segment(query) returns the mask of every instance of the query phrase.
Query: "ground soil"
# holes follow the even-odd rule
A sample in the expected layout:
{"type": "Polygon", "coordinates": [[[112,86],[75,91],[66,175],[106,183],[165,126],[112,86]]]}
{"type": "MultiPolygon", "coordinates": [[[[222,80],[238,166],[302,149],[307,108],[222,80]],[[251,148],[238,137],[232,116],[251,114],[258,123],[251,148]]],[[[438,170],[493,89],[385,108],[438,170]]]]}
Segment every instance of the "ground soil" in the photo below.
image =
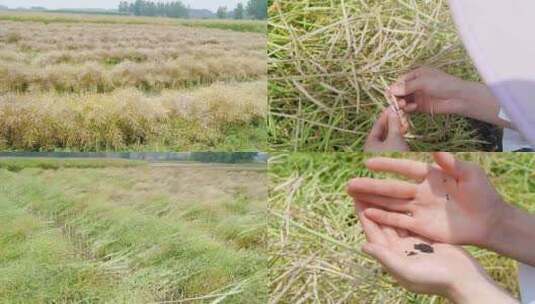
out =
{"type": "Polygon", "coordinates": [[[477,133],[477,137],[481,140],[485,142],[482,146],[482,150],[489,152],[502,152],[502,146],[501,144],[503,131],[498,127],[494,126],[490,124],[475,120],[470,120],[471,124],[477,133]]]}

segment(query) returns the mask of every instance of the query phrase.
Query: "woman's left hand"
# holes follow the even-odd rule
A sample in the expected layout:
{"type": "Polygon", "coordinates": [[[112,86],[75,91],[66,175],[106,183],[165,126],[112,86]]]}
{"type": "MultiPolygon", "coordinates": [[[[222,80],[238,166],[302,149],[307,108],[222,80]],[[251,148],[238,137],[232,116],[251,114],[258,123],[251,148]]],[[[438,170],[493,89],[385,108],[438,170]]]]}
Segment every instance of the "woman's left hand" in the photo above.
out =
{"type": "Polygon", "coordinates": [[[409,151],[410,149],[403,136],[404,130],[400,119],[395,110],[390,107],[384,111],[376,122],[369,134],[364,147],[364,152],[375,152],[398,151],[409,151]]]}
{"type": "Polygon", "coordinates": [[[412,292],[428,294],[434,294],[446,297],[455,303],[519,303],[496,285],[477,261],[465,250],[461,247],[442,243],[435,243],[420,236],[412,235],[407,231],[376,224],[364,215],[364,210],[368,208],[368,204],[364,202],[355,202],[360,221],[362,225],[368,241],[363,247],[363,251],[378,260],[395,279],[404,287],[412,292]]]}

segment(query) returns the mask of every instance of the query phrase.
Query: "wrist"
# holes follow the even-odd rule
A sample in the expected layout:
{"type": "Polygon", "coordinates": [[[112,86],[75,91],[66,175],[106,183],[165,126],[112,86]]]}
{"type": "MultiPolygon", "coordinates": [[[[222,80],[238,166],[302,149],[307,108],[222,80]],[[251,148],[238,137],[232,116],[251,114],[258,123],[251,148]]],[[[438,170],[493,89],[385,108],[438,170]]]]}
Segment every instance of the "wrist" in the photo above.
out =
{"type": "Polygon", "coordinates": [[[487,237],[482,246],[488,249],[526,264],[535,266],[535,236],[535,217],[517,208],[507,204],[503,209],[500,220],[491,227],[492,231],[487,237]]]}
{"type": "Polygon", "coordinates": [[[504,120],[499,117],[500,109],[500,105],[497,99],[486,85],[476,82],[464,81],[459,96],[460,104],[458,107],[456,114],[485,122],[502,127],[512,127],[510,123],[504,120]]]}
{"type": "Polygon", "coordinates": [[[517,222],[519,214],[517,209],[509,205],[502,201],[496,205],[501,207],[495,209],[494,221],[487,221],[487,233],[477,245],[491,250],[500,252],[502,247],[507,245],[507,240],[515,235],[514,228],[511,224],[517,222]]]}
{"type": "Polygon", "coordinates": [[[472,278],[466,278],[463,274],[463,279],[456,280],[448,290],[446,297],[452,302],[458,304],[477,304],[500,303],[506,304],[519,302],[515,299],[499,286],[485,273],[478,273],[472,278]]]}
{"type": "Polygon", "coordinates": [[[459,85],[461,88],[457,97],[461,101],[456,114],[472,117],[477,114],[477,111],[480,111],[482,104],[484,104],[489,95],[488,88],[483,84],[476,82],[463,80],[461,85],[459,85]]]}
{"type": "Polygon", "coordinates": [[[475,295],[474,291],[478,290],[482,290],[483,288],[487,288],[485,280],[479,279],[464,279],[460,280],[456,280],[448,289],[446,296],[450,301],[457,304],[476,303],[475,299],[475,295]]]}

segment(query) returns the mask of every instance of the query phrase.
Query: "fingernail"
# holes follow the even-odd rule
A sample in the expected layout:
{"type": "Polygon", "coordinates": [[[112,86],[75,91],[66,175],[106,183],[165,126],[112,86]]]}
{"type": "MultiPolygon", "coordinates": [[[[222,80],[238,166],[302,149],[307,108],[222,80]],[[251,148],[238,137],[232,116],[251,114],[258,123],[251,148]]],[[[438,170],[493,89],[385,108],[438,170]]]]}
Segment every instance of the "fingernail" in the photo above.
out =
{"type": "Polygon", "coordinates": [[[361,247],[362,251],[366,253],[367,254],[372,255],[373,251],[373,245],[369,244],[371,243],[367,243],[365,244],[361,247]]]}

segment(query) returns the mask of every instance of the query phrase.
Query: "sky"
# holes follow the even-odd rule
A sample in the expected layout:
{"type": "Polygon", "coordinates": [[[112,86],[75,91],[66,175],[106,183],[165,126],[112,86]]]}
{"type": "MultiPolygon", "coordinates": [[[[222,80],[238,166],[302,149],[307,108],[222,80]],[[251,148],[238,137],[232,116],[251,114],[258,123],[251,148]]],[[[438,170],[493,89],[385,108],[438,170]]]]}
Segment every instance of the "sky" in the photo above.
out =
{"type": "MultiPolygon", "coordinates": [[[[0,5],[4,5],[10,8],[22,7],[39,6],[45,7],[49,9],[70,8],[103,8],[108,9],[117,8],[118,4],[121,0],[0,0],[0,5]]],[[[240,0],[182,0],[183,3],[195,9],[209,9],[215,12],[219,6],[226,6],[230,9],[234,8],[240,0]]],[[[245,4],[247,0],[241,0],[241,2],[245,4]]]]}

